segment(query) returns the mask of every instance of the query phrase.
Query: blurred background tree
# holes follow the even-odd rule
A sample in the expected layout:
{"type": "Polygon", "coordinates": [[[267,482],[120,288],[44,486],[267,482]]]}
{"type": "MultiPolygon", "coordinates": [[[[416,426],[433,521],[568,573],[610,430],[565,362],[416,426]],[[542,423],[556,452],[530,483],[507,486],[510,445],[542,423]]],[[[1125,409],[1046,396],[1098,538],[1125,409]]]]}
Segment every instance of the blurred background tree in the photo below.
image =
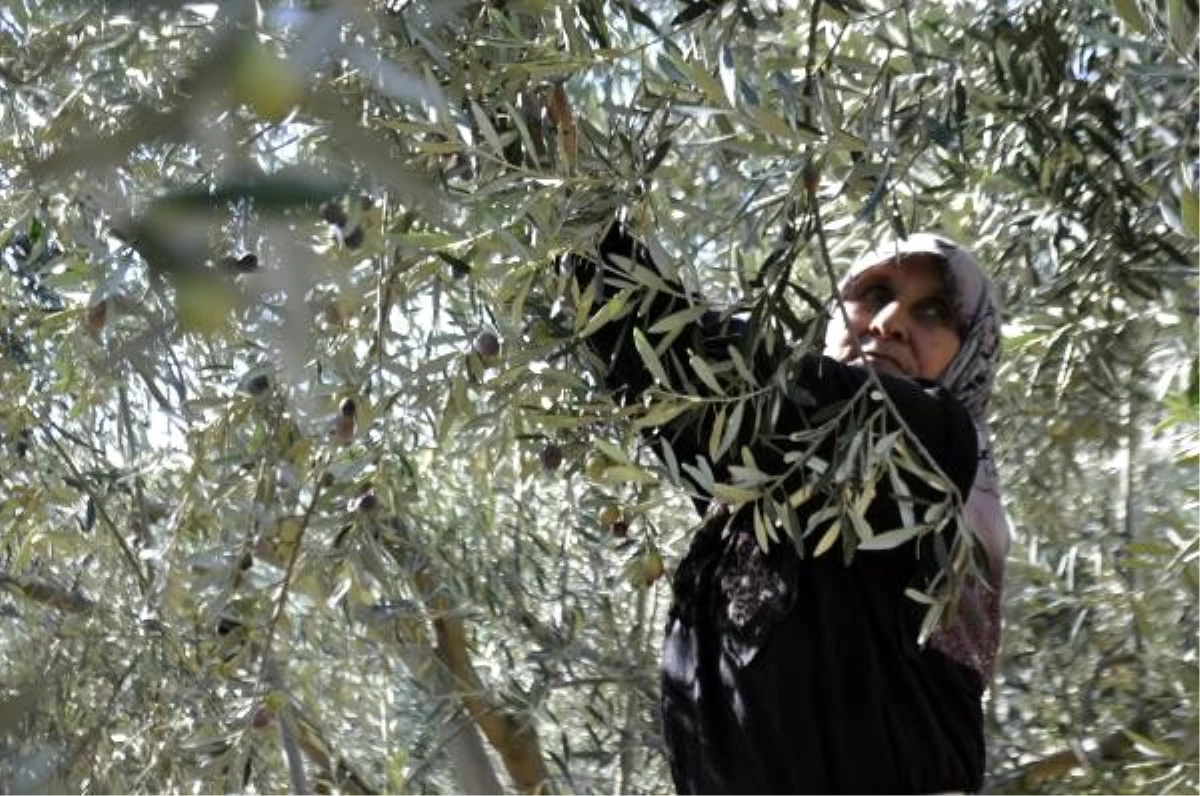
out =
{"type": "Polygon", "coordinates": [[[689,504],[639,446],[637,428],[679,407],[616,408],[596,390],[554,256],[589,240],[619,204],[709,297],[811,314],[802,295],[828,295],[828,274],[886,235],[938,228],[975,247],[1005,295],[1005,360],[991,419],[1017,536],[1011,556],[1004,655],[988,703],[993,792],[1194,793],[1197,789],[1197,232],[1197,12],[1195,0],[892,2],[877,0],[509,0],[81,3],[23,0],[0,9],[0,188],[2,220],[0,561],[0,785],[12,792],[662,792],[670,790],[656,719],[656,654],[672,571],[695,521],[689,504]]]}

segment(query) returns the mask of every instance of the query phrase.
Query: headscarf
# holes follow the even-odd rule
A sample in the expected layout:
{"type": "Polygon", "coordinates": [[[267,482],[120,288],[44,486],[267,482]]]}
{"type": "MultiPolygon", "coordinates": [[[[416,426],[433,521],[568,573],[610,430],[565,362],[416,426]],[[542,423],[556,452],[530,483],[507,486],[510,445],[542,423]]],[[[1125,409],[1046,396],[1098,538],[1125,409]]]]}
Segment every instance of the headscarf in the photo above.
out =
{"type": "Polygon", "coordinates": [[[950,623],[931,638],[931,645],[978,670],[986,681],[990,678],[999,642],[999,596],[1003,580],[1004,564],[1010,542],[1010,524],[1002,504],[999,480],[993,458],[987,411],[1000,353],[1000,306],[995,291],[972,252],[946,237],[922,232],[877,248],[859,259],[839,284],[839,292],[869,269],[913,255],[923,254],[936,256],[943,267],[943,279],[949,291],[958,326],[960,349],[937,381],[964,406],[974,422],[978,440],[979,461],[974,481],[964,507],[965,522],[987,555],[986,582],[965,585],[960,615],[966,621],[950,623]]]}

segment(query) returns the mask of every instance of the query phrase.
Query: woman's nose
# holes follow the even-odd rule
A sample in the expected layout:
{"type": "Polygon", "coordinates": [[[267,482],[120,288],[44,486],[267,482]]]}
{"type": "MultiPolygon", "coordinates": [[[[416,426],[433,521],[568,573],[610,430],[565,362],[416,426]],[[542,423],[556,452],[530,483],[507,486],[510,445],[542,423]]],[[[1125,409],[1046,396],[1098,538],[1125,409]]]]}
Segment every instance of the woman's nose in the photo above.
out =
{"type": "Polygon", "coordinates": [[[893,300],[884,305],[877,310],[870,321],[869,330],[872,334],[882,339],[896,338],[901,339],[907,339],[908,330],[903,308],[898,301],[893,300]]]}

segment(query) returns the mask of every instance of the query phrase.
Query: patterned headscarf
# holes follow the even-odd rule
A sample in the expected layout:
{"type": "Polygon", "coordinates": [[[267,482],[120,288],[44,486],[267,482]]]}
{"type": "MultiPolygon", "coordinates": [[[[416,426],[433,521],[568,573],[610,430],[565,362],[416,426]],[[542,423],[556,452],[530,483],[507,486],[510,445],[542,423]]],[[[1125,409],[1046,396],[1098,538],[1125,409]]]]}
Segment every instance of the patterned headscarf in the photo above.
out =
{"type": "Polygon", "coordinates": [[[839,292],[873,268],[915,255],[933,255],[941,263],[955,314],[960,341],[960,350],[938,381],[961,402],[975,421],[985,419],[999,353],[999,306],[989,282],[972,253],[947,238],[927,233],[920,233],[876,249],[861,257],[839,283],[839,292]]]}
{"type": "Polygon", "coordinates": [[[987,420],[987,410],[1000,353],[1000,307],[994,289],[971,251],[947,238],[921,232],[879,248],[860,258],[839,284],[839,291],[870,269],[916,254],[935,255],[943,265],[943,276],[955,309],[961,348],[937,381],[962,403],[974,421],[978,439],[979,461],[976,476],[964,508],[966,523],[987,554],[989,583],[965,590],[964,599],[976,603],[973,613],[986,621],[955,624],[931,638],[931,644],[980,671],[986,680],[990,677],[999,641],[999,596],[1011,534],[1010,525],[1001,501],[999,480],[991,452],[991,440],[987,420]]]}

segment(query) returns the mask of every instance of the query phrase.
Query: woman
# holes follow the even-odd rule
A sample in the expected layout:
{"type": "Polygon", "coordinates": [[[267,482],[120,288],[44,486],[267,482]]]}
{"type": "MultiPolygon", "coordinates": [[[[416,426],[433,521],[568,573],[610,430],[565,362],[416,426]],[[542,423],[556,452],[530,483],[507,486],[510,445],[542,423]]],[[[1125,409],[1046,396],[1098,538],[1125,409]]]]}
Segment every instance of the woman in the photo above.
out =
{"type": "Polygon", "coordinates": [[[715,409],[687,413],[651,434],[661,455],[694,491],[699,507],[718,485],[752,473],[779,473],[761,489],[775,508],[764,515],[751,501],[739,506],[731,517],[715,499],[674,579],[674,597],[662,650],[662,719],[676,789],[682,793],[934,793],[979,790],[985,759],[981,699],[999,646],[999,598],[1008,530],[989,453],[989,437],[984,420],[999,348],[998,311],[989,283],[970,253],[944,238],[918,234],[860,259],[838,287],[821,356],[761,344],[767,327],[761,316],[748,322],[710,312],[681,327],[664,318],[694,318],[693,299],[668,277],[664,283],[638,275],[638,266],[668,273],[621,225],[613,225],[597,248],[602,269],[595,258],[570,256],[580,289],[596,291],[593,312],[618,295],[626,313],[587,338],[590,350],[602,360],[606,385],[624,401],[636,401],[665,379],[673,390],[711,397],[754,394],[730,443],[714,445],[715,409]],[[863,541],[883,532],[916,524],[917,512],[938,515],[938,501],[959,501],[983,565],[965,577],[952,615],[943,618],[927,644],[920,636],[928,608],[911,596],[944,578],[948,552],[961,530],[948,512],[936,531],[878,550],[863,541]],[[895,449],[925,451],[926,465],[904,468],[881,464],[855,441],[865,424],[880,422],[870,440],[905,438],[895,449]],[[792,542],[764,542],[765,515],[791,530],[792,542]],[[858,518],[817,513],[846,494],[859,510],[858,518]],[[838,469],[840,457],[855,456],[875,468],[859,482],[855,471],[838,469]],[[749,369],[754,388],[740,392],[728,381],[749,369]],[[839,487],[828,473],[851,473],[839,487]],[[740,357],[743,367],[724,366],[740,357]]]}

